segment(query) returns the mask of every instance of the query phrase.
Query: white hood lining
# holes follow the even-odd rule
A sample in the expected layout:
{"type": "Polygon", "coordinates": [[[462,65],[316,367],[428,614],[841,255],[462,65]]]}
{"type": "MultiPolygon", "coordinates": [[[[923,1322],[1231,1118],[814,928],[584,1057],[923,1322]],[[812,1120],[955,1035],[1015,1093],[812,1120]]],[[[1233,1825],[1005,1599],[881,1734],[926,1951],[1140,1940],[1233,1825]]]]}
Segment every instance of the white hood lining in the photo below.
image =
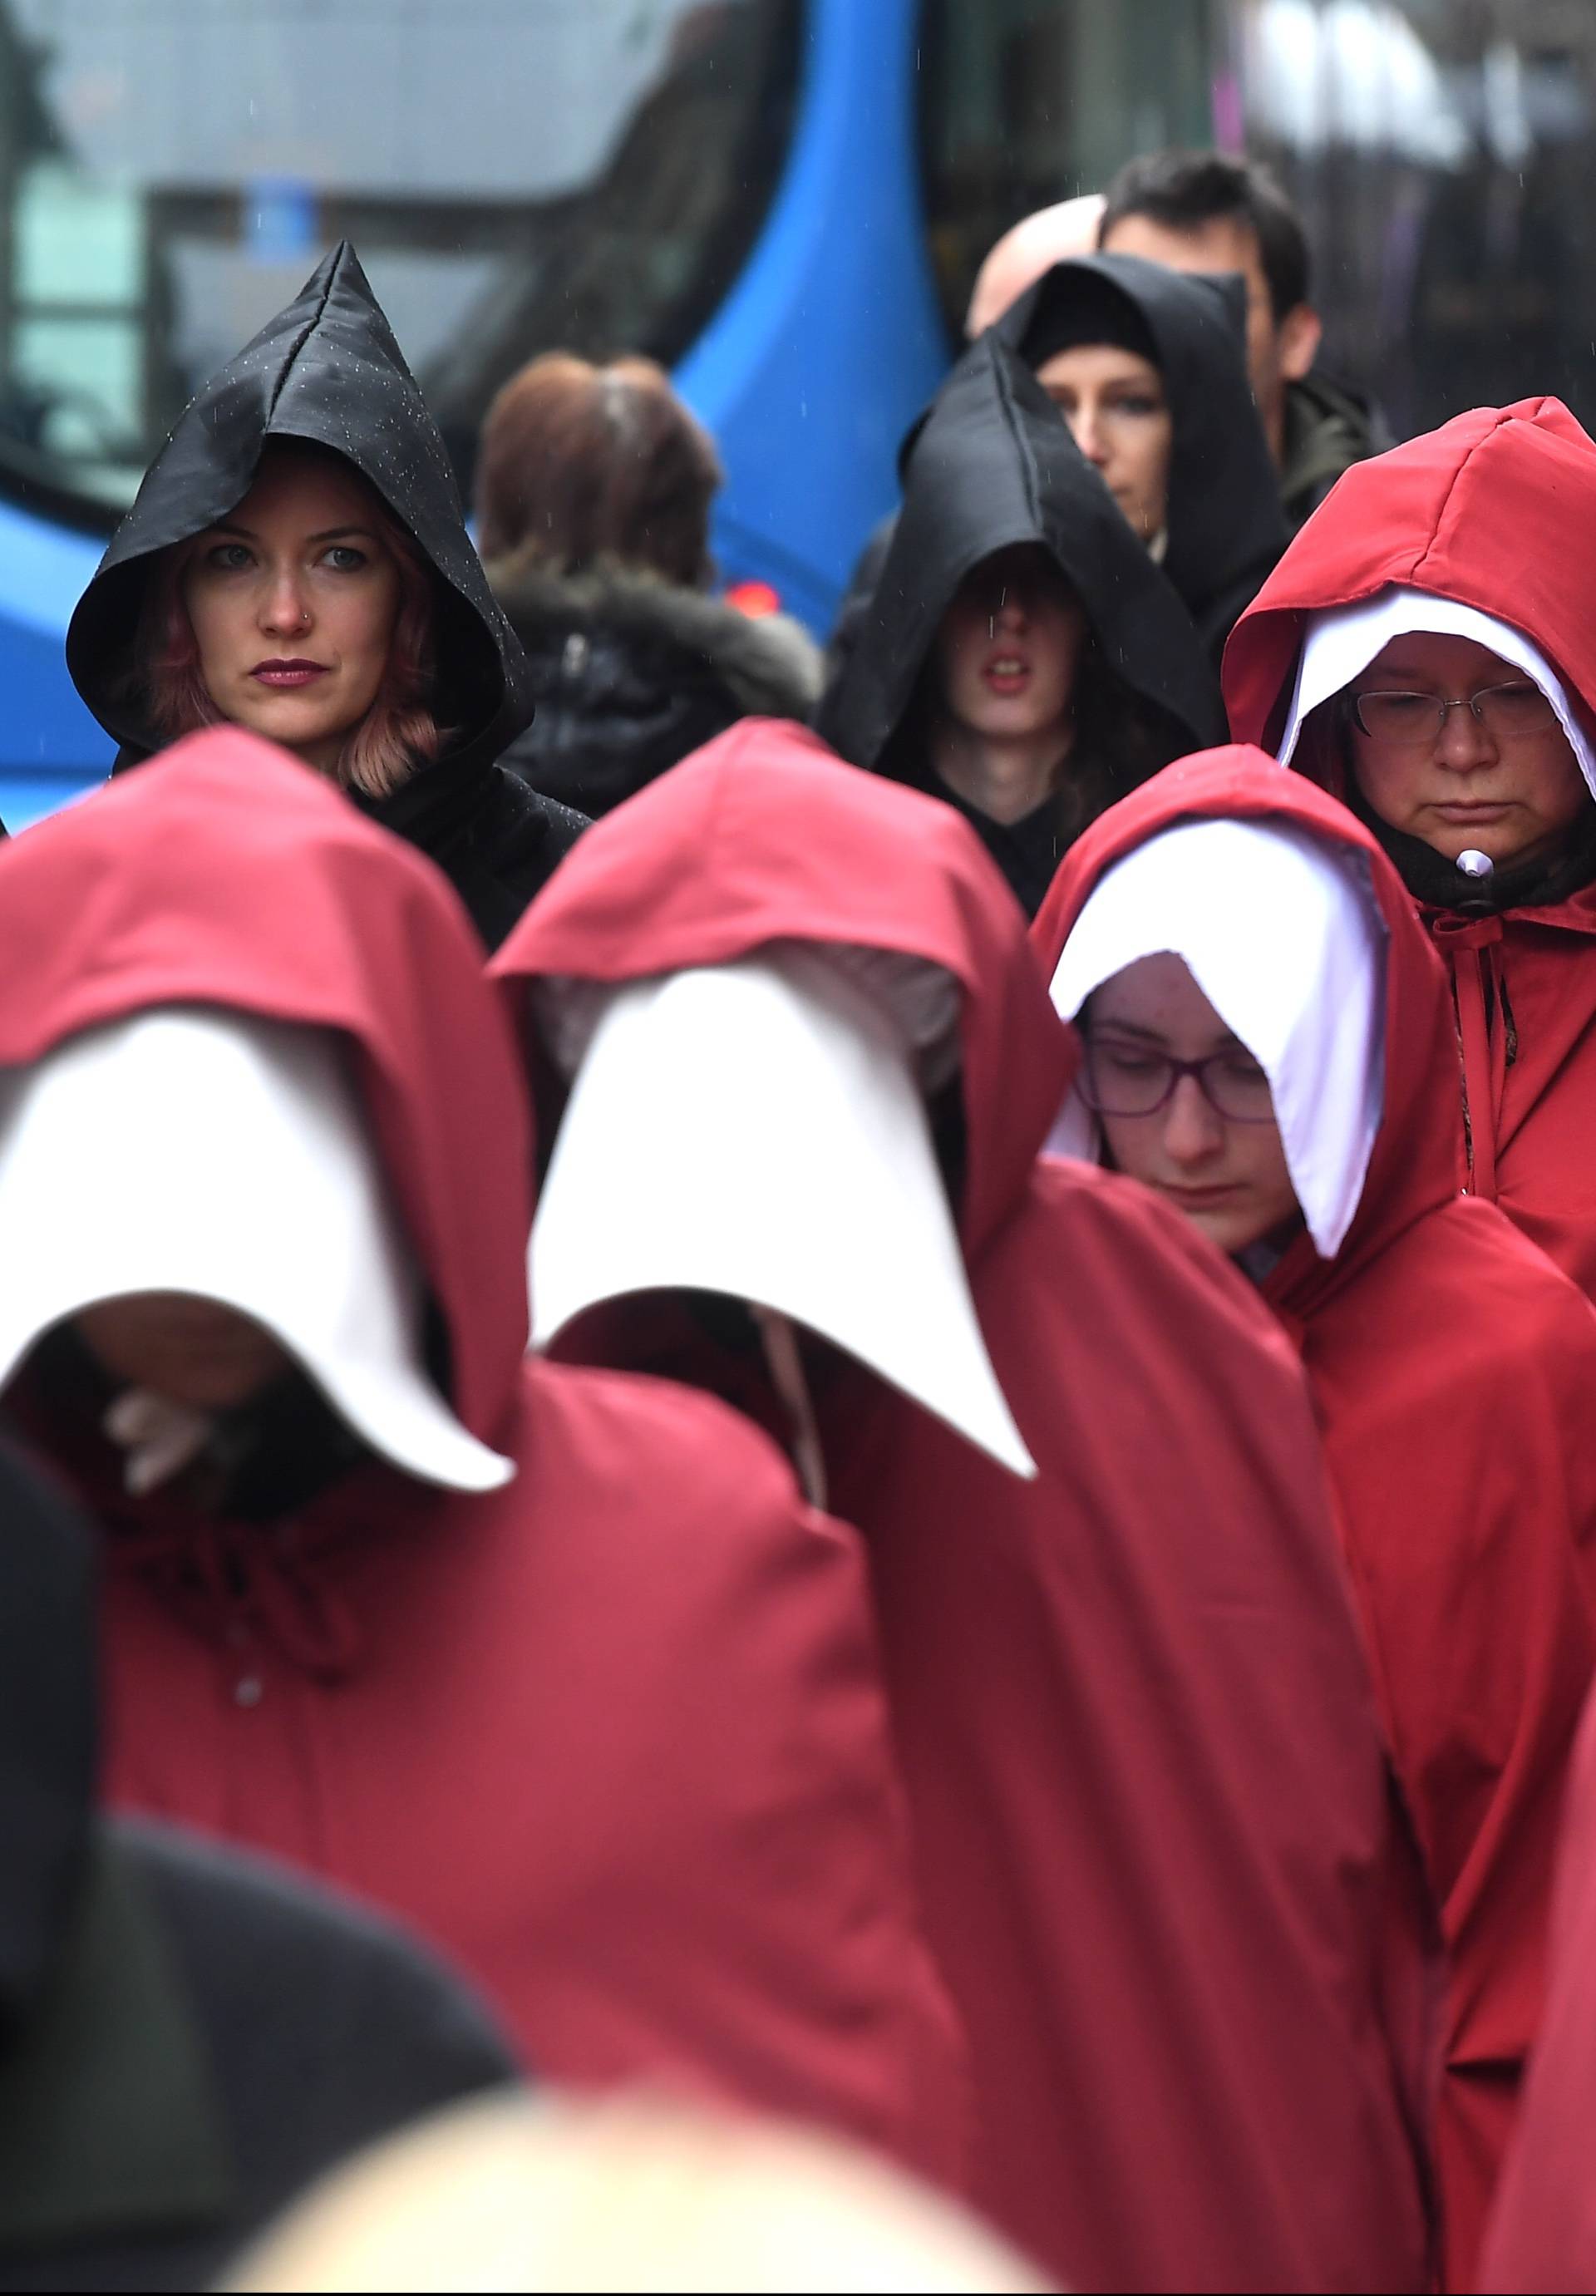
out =
{"type": "Polygon", "coordinates": [[[420,1349],[424,1288],[389,1195],[340,1043],[330,1033],[208,1008],[157,1008],[75,1036],[29,1067],[0,1072],[0,1385],[49,1327],[99,1301],[156,1291],[211,1299],[256,1320],[301,1365],[348,1424],[380,1456],[422,1480],[471,1492],[503,1485],[515,1470],[466,1431],[425,1371],[420,1349]]]}
{"type": "Polygon", "coordinates": [[[1355,604],[1316,611],[1308,617],[1288,720],[1278,756],[1282,766],[1290,765],[1306,718],[1325,701],[1345,690],[1395,637],[1416,633],[1458,636],[1482,644],[1531,678],[1551,702],[1593,798],[1596,794],[1596,758],[1565,685],[1538,648],[1520,630],[1477,609],[1405,586],[1394,585],[1355,604]]]}
{"type": "Polygon", "coordinates": [[[899,960],[859,964],[859,954],[783,943],[742,961],[611,986],[542,982],[538,1004],[565,1060],[579,1061],[533,1227],[529,1265],[535,1343],[542,1345],[598,1301],[654,1289],[715,1291],[776,1311],[831,1339],[1019,1473],[1035,1472],[985,1349],[930,1132],[904,1012],[935,1070],[942,1068],[959,1005],[957,986],[933,965],[899,960]]]}
{"type": "MultiPolygon", "coordinates": [[[[1066,944],[1051,985],[1054,1005],[1074,1021],[1094,990],[1142,957],[1169,952],[1182,958],[1210,1004],[1267,1074],[1291,1181],[1317,1251],[1329,1259],[1340,1249],[1360,1201],[1384,1107],[1387,930],[1363,856],[1285,824],[1215,819],[1175,824],[1119,860],[1095,887],[1066,944]]],[[[1048,1145],[1051,1152],[1097,1162],[1102,1154],[1100,1126],[1077,1091],[1071,1089],[1048,1145]]]]}

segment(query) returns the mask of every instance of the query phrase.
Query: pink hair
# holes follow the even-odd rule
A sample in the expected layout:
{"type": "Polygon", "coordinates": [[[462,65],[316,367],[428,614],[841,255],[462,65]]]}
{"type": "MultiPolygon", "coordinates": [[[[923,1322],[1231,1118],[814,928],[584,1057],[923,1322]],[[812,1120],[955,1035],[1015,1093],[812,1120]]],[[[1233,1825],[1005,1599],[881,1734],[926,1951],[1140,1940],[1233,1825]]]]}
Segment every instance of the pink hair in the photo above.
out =
{"type": "MultiPolygon", "coordinates": [[[[400,596],[384,675],[371,707],[346,739],[333,774],[340,783],[378,800],[389,795],[439,754],[446,734],[433,713],[436,608],[430,570],[416,543],[368,483],[373,521],[400,575],[400,596]]],[[[165,742],[224,720],[203,681],[197,643],[183,594],[183,578],[198,541],[198,537],[158,554],[139,619],[130,685],[147,712],[151,730],[165,742]]]]}

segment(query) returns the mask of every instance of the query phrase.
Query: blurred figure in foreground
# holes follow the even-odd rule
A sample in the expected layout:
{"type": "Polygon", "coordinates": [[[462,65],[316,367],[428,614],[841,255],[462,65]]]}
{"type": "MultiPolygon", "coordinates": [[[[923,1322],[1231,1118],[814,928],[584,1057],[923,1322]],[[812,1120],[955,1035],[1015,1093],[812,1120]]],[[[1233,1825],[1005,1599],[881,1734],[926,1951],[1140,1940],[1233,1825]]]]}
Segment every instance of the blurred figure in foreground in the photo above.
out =
{"type": "Polygon", "coordinates": [[[399,2136],[327,2183],[246,2258],[227,2284],[233,2296],[311,2291],[666,2291],[827,2292],[923,2291],[930,2296],[1028,2296],[1046,2284],[1027,2263],[971,2218],[869,2156],[786,2125],[713,2118],[652,2096],[600,2103],[506,2101],[458,2110],[399,2136]]]}
{"type": "Polygon", "coordinates": [[[562,1108],[532,1245],[538,1337],[563,1357],[623,1363],[720,1390],[777,1437],[857,1533],[870,1570],[927,1928],[968,2032],[976,2087],[976,2203],[1060,2279],[1096,2289],[1417,2289],[1427,2285],[1428,2217],[1414,2142],[1429,2091],[1427,1937],[1324,1492],[1321,1448],[1294,1352],[1248,1287],[1171,1207],[1118,1176],[1037,1156],[1076,1064],[1076,1040],[1052,1010],[1018,910],[973,832],[949,806],[839,764],[798,728],[752,722],[736,728],[589,832],[495,962],[499,979],[522,982],[525,1037],[562,1108]]]}
{"type": "Polygon", "coordinates": [[[820,654],[800,625],[778,612],[750,613],[711,594],[708,515],[723,476],[712,441],[652,361],[633,357],[600,368],[564,353],[537,357],[502,389],[485,418],[476,480],[479,537],[492,586],[529,658],[536,715],[503,760],[537,791],[592,816],[602,814],[744,714],[805,717],[819,695],[820,654]]]}
{"type": "Polygon", "coordinates": [[[169,1832],[96,1814],[95,1575],[92,1533],[53,1488],[0,1450],[0,2289],[190,2290],[206,2286],[246,2239],[327,2169],[419,2115],[514,2078],[511,2059],[465,1988],[389,1926],[274,1869],[169,1832]]]}
{"type": "Polygon", "coordinates": [[[1134,159],[1116,175],[1104,195],[1097,242],[1104,251],[1140,257],[1184,273],[1240,275],[1247,283],[1248,360],[1253,394],[1279,476],[1280,500],[1291,531],[1299,529],[1343,471],[1391,442],[1368,403],[1314,366],[1323,325],[1311,301],[1310,251],[1300,217],[1270,171],[1261,164],[1207,152],[1166,151],[1134,159]]]}
{"type": "Polygon", "coordinates": [[[8,1408],[91,1510],[104,1536],[107,1781],[110,1800],[282,1856],[405,1916],[476,1977],[540,2073],[594,2085],[652,2076],[728,2101],[839,2126],[937,2177],[957,2177],[965,2131],[951,2020],[919,1933],[863,1567],[847,1540],[802,1501],[784,1460],[743,1422],[700,1397],[526,1361],[533,1148],[519,1052],[464,914],[433,868],[361,817],[316,774],[232,727],[202,733],[0,850],[0,1374],[8,1408]]]}

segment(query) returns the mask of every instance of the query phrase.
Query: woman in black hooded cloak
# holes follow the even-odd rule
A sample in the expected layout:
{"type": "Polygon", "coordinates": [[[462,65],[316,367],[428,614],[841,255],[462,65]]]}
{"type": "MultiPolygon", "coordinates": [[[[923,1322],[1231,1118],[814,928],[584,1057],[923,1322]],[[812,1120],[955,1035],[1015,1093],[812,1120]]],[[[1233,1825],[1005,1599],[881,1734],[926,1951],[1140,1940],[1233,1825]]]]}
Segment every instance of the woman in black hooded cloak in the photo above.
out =
{"type": "Polygon", "coordinates": [[[1288,538],[1274,470],[1246,372],[1246,283],[1237,275],[1188,275],[1128,255],[1097,254],[1057,263],[998,320],[994,332],[1036,373],[1068,423],[1077,418],[1068,355],[1110,346],[1134,355],[1161,387],[1168,438],[1158,516],[1138,518],[1130,501],[1121,504],[1154,550],[1216,662],[1232,626],[1281,554],[1288,538]]]}
{"type": "Polygon", "coordinates": [[[340,242],[297,298],[193,398],[151,468],[70,620],[66,661],[80,696],[120,747],[115,771],[206,723],[234,722],[278,742],[336,779],[361,809],[424,851],[450,877],[487,945],[496,947],[584,825],[584,817],[529,791],[497,760],[534,714],[526,659],[490,590],[470,538],[444,444],[351,247],[340,242]]]}
{"type": "Polygon", "coordinates": [[[879,578],[819,714],[819,731],[849,762],[922,788],[957,807],[976,827],[1027,914],[1034,914],[1069,842],[1111,802],[1175,758],[1224,737],[1219,688],[1186,610],[1029,370],[989,332],[955,367],[905,455],[904,504],[879,578]]]}

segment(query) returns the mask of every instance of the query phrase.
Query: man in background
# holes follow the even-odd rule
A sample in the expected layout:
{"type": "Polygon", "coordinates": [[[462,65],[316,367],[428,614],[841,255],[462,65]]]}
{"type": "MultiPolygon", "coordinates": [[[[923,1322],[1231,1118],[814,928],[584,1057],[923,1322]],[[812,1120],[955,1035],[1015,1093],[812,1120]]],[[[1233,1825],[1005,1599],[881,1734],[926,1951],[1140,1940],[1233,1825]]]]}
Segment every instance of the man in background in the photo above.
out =
{"type": "Polygon", "coordinates": [[[1372,409],[1361,398],[1314,367],[1323,328],[1310,299],[1310,254],[1301,217],[1271,172],[1260,163],[1213,152],[1171,150],[1141,156],[1125,164],[1107,187],[1097,242],[1105,251],[1137,256],[1186,272],[1241,274],[1248,296],[1248,365],[1254,396],[1280,476],[1282,505],[1292,530],[1297,530],[1346,469],[1391,443],[1372,409]]]}

